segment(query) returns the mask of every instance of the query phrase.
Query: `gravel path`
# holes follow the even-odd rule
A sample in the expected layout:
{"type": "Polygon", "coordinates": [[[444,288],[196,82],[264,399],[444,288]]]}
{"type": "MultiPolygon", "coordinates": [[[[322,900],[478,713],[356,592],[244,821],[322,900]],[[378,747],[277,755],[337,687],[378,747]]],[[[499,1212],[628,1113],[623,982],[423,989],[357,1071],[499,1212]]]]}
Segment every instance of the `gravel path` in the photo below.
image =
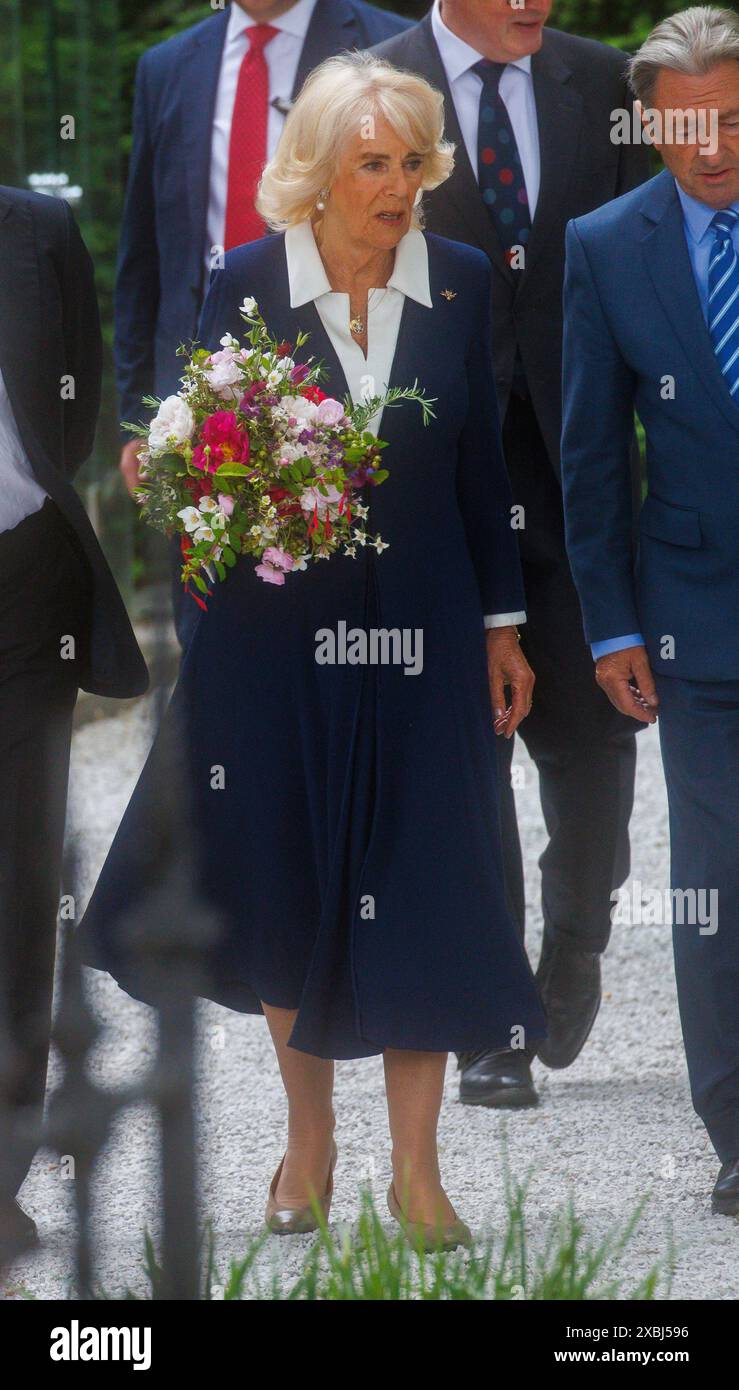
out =
{"type": "MultiPolygon", "coordinates": [[[[533,1247],[543,1242],[549,1218],[572,1193],[578,1214],[593,1237],[624,1223],[647,1191],[652,1197],[623,1263],[626,1293],[665,1250],[670,1228],[679,1251],[671,1298],[736,1298],[739,1224],[710,1214],[709,1193],[717,1172],[716,1158],[691,1107],[677,1014],[669,926],[617,926],[604,967],[605,999],[591,1038],[575,1065],[556,1074],[534,1064],[542,1102],[537,1110],[502,1114],[458,1105],[456,1067],[450,1061],[440,1134],[443,1171],[452,1200],[479,1233],[500,1226],[504,1211],[500,1139],[505,1128],[511,1169],[521,1177],[532,1174],[527,1208],[533,1247]]],[[[283,1149],[284,1103],[264,1021],[201,1005],[198,1093],[201,1127],[203,1208],[217,1231],[219,1269],[242,1253],[246,1239],[258,1234],[269,1181],[283,1149]]],[[[144,1295],[147,1288],[142,1266],[144,1226],[157,1235],[156,1131],[152,1116],[143,1105],[121,1115],[96,1178],[96,1242],[100,1283],[115,1297],[127,1286],[144,1295]]],[[[74,738],[69,830],[82,832],[85,903],[142,764],[151,735],[149,699],[118,716],[80,728],[74,738]]],[[[338,1063],[336,1097],[339,1153],[332,1223],[352,1223],[362,1185],[371,1183],[381,1211],[390,1172],[380,1059],[338,1063]]],[[[16,1263],[0,1296],[19,1297],[24,1289],[43,1299],[68,1296],[73,1205],[71,1187],[53,1154],[39,1153],[22,1192],[23,1203],[38,1221],[44,1248],[16,1263]]],[[[106,1029],[96,1052],[94,1074],[101,1085],[116,1086],[142,1076],[154,1057],[153,1014],[121,992],[109,977],[88,971],[91,1000],[106,1029]]],[[[633,878],[660,890],[667,885],[668,851],[665,795],[656,732],[641,734],[636,810],[633,825],[633,878]]],[[[519,742],[517,757],[526,784],[517,792],[526,857],[532,959],[538,959],[540,928],[537,858],[543,847],[536,774],[519,742]]],[[[311,1239],[306,1237],[269,1241],[262,1257],[267,1273],[277,1264],[287,1279],[297,1273],[311,1239]]]]}

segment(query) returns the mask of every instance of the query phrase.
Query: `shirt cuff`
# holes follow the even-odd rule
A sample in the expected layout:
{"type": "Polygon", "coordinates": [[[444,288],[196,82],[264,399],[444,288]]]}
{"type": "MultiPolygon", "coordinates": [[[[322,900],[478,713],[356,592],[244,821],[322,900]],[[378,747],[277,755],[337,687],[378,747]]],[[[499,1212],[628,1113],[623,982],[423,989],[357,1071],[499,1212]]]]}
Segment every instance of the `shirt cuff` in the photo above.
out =
{"type": "Polygon", "coordinates": [[[639,633],[634,633],[625,636],[591,643],[592,659],[597,660],[604,655],[634,646],[645,646],[644,637],[639,633]]]}
{"type": "Polygon", "coordinates": [[[489,615],[484,616],[484,627],[488,629],[522,624],[526,622],[526,612],[519,612],[489,615]]]}

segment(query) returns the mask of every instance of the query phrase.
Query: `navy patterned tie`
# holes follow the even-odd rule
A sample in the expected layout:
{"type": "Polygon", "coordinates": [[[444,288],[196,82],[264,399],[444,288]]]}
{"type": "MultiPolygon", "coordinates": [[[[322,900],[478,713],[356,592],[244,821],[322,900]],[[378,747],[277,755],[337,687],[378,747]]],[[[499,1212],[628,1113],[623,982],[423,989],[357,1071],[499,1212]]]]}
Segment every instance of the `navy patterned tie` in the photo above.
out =
{"type": "MultiPolygon", "coordinates": [[[[482,78],[478,125],[478,178],[480,193],[502,245],[509,258],[512,246],[526,246],[531,232],[531,215],[520,156],[508,111],[499,93],[499,84],[505,65],[482,58],[471,69],[482,78]]],[[[525,399],[529,393],[520,351],[517,347],[514,363],[512,389],[516,395],[525,399]]]]}
{"type": "Polygon", "coordinates": [[[717,238],[711,252],[708,283],[709,295],[708,325],[711,337],[719,364],[730,393],[739,406],[739,258],[733,244],[733,232],[739,219],[739,214],[731,208],[718,212],[710,224],[717,238]]]}
{"type": "Polygon", "coordinates": [[[500,79],[506,65],[482,58],[471,69],[482,78],[478,127],[478,178],[481,195],[504,248],[508,253],[515,244],[525,246],[531,234],[531,218],[521,160],[509,114],[499,92],[500,79]]]}

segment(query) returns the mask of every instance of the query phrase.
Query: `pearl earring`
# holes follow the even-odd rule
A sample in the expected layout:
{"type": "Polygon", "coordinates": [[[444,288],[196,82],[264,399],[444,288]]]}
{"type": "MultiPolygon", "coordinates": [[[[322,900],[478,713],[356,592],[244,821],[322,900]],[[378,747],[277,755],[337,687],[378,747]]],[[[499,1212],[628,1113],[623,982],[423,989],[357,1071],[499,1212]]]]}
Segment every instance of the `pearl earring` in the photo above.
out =
{"type": "Polygon", "coordinates": [[[325,202],[323,201],[324,197],[328,195],[328,190],[324,189],[320,190],[319,198],[316,203],[317,210],[321,211],[325,210],[325,202]]]}

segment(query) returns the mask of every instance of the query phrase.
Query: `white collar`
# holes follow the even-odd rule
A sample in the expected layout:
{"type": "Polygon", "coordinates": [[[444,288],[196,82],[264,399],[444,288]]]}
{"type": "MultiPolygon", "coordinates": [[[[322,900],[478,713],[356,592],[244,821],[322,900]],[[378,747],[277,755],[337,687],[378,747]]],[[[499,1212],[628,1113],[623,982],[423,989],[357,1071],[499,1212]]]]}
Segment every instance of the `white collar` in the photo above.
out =
{"type": "MultiPolygon", "coordinates": [[[[292,7],[276,19],[268,21],[272,26],[285,31],[301,39],[305,37],[317,0],[297,0],[292,7]]],[[[231,1],[226,40],[227,46],[243,35],[247,28],[264,21],[256,20],[246,13],[237,2],[231,1]]]]}
{"type": "MultiPolygon", "coordinates": [[[[295,308],[333,291],[317,246],[311,222],[306,219],[287,228],[285,234],[285,248],[287,261],[291,307],[295,308]]],[[[429,279],[427,242],[418,228],[411,228],[401,239],[396,247],[394,268],[387,285],[427,307],[432,307],[429,279]]]]}
{"type": "MultiPolygon", "coordinates": [[[[434,0],[431,16],[432,29],[450,84],[466,72],[484,56],[446,26],[440,12],[439,0],[434,0]]],[[[507,66],[515,67],[530,76],[532,59],[530,54],[511,62],[507,66]]]]}

